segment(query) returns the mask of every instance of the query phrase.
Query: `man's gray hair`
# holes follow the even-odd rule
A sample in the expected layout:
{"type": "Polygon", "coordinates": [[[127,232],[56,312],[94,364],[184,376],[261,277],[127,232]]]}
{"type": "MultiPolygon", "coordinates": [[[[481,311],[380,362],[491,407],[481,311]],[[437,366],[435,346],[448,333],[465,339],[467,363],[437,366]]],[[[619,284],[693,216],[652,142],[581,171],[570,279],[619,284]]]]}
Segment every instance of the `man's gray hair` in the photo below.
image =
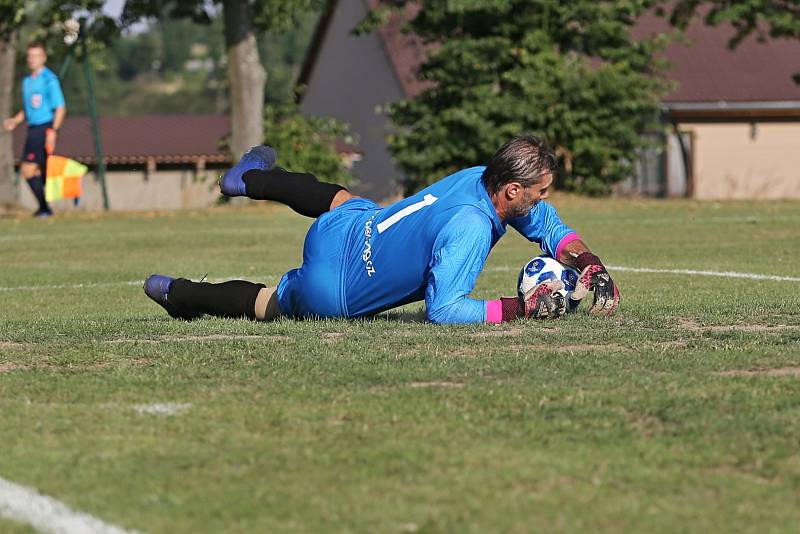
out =
{"type": "Polygon", "coordinates": [[[482,180],[485,187],[490,194],[498,193],[504,185],[515,181],[520,183],[523,187],[527,187],[540,181],[544,175],[554,173],[557,165],[557,159],[552,149],[546,141],[539,137],[531,134],[522,134],[514,138],[502,146],[491,158],[482,176],[482,180]]]}

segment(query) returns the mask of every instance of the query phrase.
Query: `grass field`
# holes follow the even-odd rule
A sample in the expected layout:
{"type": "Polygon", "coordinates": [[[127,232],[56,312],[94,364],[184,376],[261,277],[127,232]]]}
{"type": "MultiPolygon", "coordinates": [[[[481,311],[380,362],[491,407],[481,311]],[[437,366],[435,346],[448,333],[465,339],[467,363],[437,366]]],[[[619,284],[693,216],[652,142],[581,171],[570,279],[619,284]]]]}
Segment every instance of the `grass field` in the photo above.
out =
{"type": "MultiPolygon", "coordinates": [[[[1,219],[0,232],[0,475],[122,528],[164,533],[313,531],[392,532],[533,532],[616,531],[679,532],[797,532],[800,514],[800,203],[709,203],[555,198],[561,214],[608,264],[623,267],[747,272],[796,278],[778,281],[611,270],[624,296],[619,313],[612,320],[575,315],[556,322],[438,327],[421,321],[419,304],[372,320],[256,323],[230,320],[173,321],[141,293],[141,282],[151,271],[214,279],[241,277],[275,284],[282,273],[298,264],[308,220],[275,206],[182,213],[59,217],[49,220],[1,219]],[[150,413],[158,403],[173,403],[174,414],[150,413]]],[[[474,293],[479,299],[512,294],[518,268],[539,251],[512,231],[496,246],[474,293]]],[[[27,526],[0,520],[0,532],[30,532],[27,526]]]]}

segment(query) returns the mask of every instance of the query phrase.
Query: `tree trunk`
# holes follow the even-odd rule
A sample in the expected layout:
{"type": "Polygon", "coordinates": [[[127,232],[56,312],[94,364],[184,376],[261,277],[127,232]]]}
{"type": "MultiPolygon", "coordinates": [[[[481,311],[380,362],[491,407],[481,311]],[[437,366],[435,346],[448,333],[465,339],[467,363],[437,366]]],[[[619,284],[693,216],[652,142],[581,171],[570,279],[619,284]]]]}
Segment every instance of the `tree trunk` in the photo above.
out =
{"type": "Polygon", "coordinates": [[[266,73],[261,64],[255,35],[252,28],[251,15],[247,0],[224,0],[224,18],[230,92],[232,130],[231,151],[235,161],[250,147],[263,142],[263,117],[264,89],[266,81],[266,73]]]}
{"type": "MultiPolygon", "coordinates": [[[[12,116],[13,90],[16,85],[15,76],[16,31],[7,38],[0,36],[0,121],[12,116]]],[[[0,126],[0,212],[18,203],[18,188],[14,171],[14,159],[12,143],[12,134],[0,126]]]]}

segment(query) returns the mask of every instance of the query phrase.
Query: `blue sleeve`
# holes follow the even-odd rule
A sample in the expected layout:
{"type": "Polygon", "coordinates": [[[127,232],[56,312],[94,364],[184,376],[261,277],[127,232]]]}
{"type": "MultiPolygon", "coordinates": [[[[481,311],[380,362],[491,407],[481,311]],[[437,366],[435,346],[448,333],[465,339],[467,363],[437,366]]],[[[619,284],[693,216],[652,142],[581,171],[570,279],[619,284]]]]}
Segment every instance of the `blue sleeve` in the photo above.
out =
{"type": "Polygon", "coordinates": [[[565,237],[576,235],[575,231],[563,223],[557,213],[556,208],[542,200],[531,209],[527,216],[509,220],[509,224],[530,241],[538,243],[542,250],[552,257],[557,257],[558,246],[565,237]]]}
{"type": "Polygon", "coordinates": [[[435,323],[471,323],[484,322],[486,315],[486,301],[468,298],[482,269],[491,247],[491,229],[485,215],[476,211],[460,210],[444,228],[438,237],[435,244],[425,297],[428,319],[435,323]]]}
{"type": "Polygon", "coordinates": [[[59,80],[57,76],[54,75],[49,78],[48,87],[49,99],[52,105],[52,109],[54,110],[61,107],[65,107],[65,101],[59,80]]]}

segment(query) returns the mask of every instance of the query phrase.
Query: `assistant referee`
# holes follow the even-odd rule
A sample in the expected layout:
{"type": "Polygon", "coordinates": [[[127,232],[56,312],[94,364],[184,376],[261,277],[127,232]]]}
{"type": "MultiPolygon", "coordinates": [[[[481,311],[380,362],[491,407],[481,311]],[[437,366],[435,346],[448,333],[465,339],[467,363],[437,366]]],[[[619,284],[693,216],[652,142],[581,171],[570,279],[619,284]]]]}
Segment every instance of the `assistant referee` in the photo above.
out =
{"type": "Polygon", "coordinates": [[[48,153],[52,153],[55,148],[57,133],[63,122],[66,112],[65,100],[58,77],[46,65],[47,55],[43,44],[36,42],[28,45],[26,57],[30,73],[23,79],[22,86],[23,108],[14,116],[5,120],[3,124],[6,130],[12,131],[25,120],[28,124],[28,131],[22,155],[20,169],[36,199],[39,206],[33,216],[40,217],[47,217],[53,214],[45,198],[46,165],[48,153]]]}

